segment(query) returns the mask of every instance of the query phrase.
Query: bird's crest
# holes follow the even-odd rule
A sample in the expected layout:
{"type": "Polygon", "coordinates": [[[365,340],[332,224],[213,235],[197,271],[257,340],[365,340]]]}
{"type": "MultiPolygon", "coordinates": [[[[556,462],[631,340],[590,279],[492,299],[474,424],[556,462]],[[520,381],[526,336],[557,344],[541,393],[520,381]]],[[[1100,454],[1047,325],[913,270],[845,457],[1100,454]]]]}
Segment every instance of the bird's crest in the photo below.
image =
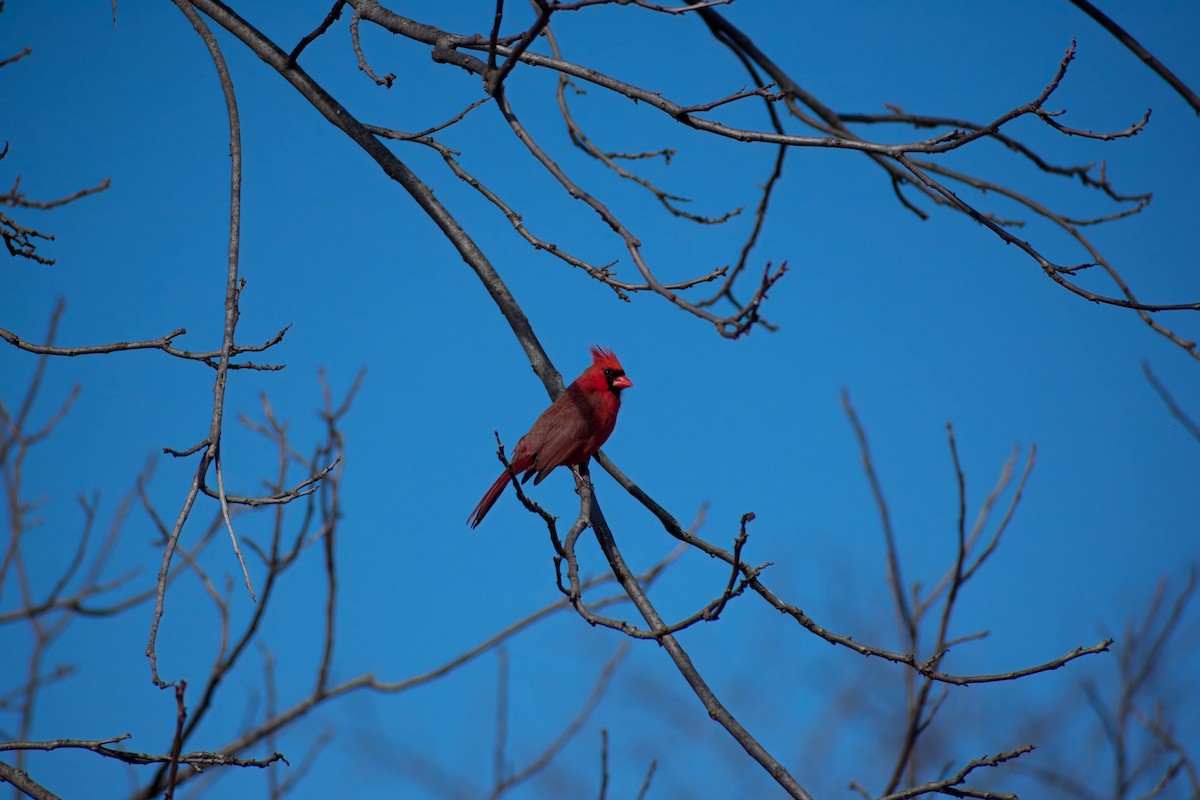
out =
{"type": "Polygon", "coordinates": [[[617,370],[623,372],[623,368],[614,353],[609,349],[597,345],[593,345],[590,350],[594,365],[601,367],[602,369],[607,368],[617,370]]]}

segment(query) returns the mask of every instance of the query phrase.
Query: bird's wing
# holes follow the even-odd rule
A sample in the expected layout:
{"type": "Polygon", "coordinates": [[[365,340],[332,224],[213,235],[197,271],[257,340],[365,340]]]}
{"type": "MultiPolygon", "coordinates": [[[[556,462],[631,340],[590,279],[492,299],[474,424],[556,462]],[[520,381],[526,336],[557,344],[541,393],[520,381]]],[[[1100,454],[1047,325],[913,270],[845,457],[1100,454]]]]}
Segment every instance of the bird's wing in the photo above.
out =
{"type": "Polygon", "coordinates": [[[536,448],[532,468],[538,470],[534,481],[536,486],[550,471],[559,466],[578,463],[594,432],[586,399],[573,392],[567,391],[537,421],[529,436],[536,448]]]}

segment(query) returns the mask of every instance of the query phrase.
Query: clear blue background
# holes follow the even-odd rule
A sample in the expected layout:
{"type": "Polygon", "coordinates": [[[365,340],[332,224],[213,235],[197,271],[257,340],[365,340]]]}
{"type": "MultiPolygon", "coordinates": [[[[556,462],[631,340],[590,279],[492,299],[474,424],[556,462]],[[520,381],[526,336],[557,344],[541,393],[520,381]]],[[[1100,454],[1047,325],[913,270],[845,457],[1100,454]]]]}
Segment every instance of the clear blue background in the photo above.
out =
{"type": "MultiPolygon", "coordinates": [[[[766,583],[831,630],[896,648],[877,516],[838,394],[846,387],[867,429],[910,581],[931,584],[952,561],[957,498],[944,424],[954,423],[973,516],[1013,448],[1038,444],[1037,466],[1003,546],[963,598],[954,633],[990,630],[989,638],[954,649],[945,667],[965,673],[1014,670],[1121,633],[1166,576],[1177,590],[1200,554],[1199,449],[1141,376],[1145,358],[1183,406],[1200,417],[1200,364],[1123,310],[1089,304],[1055,287],[1027,257],[961,216],[935,208],[925,223],[898,204],[883,173],[860,154],[815,149],[792,152],[752,264],[789,262],[764,311],[780,329],[731,342],[650,294],[622,304],[610,290],[520,241],[502,215],[450,173],[434,152],[413,144],[392,146],[461,221],[504,277],[567,381],[585,367],[591,342],[614,348],[634,382],[606,453],[682,521],[708,508],[701,535],[729,547],[741,513],[756,512],[746,559],[773,562],[766,583]]],[[[293,325],[269,359],[286,370],[231,376],[223,450],[227,489],[251,495],[274,469],[272,448],[235,424],[265,392],[302,452],[319,436],[319,367],[341,393],[364,366],[368,377],[347,420],[336,675],[400,679],[438,665],[557,597],[545,530],[508,495],[474,533],[462,521],[496,474],[493,428],[512,446],[548,400],[480,283],[409,197],[256,57],[218,30],[239,94],[245,161],[240,342],[255,343],[293,325]]],[[[0,71],[6,157],[0,179],[47,200],[112,177],[111,190],[50,213],[15,210],[16,219],[58,236],[40,249],[57,265],[5,261],[0,325],[39,342],[57,297],[68,299],[59,345],[153,338],[185,326],[179,345],[202,351],[220,346],[228,209],[228,125],[211,60],[187,22],[171,3],[119,3],[115,29],[109,4],[14,2],[0,14],[0,55],[32,46],[33,55],[0,71]]],[[[1087,232],[1146,302],[1196,301],[1197,115],[1129,52],[1068,3],[852,5],[741,2],[722,10],[800,83],[838,111],[883,112],[883,103],[985,122],[1038,95],[1074,37],[1079,56],[1049,107],[1068,109],[1064,123],[1093,131],[1124,128],[1153,108],[1146,132],[1115,144],[1064,138],[1027,119],[1011,130],[1060,163],[1105,162],[1118,190],[1155,193],[1145,213],[1087,232]]],[[[748,595],[681,639],[732,712],[814,793],[845,797],[850,779],[879,791],[897,739],[902,673],[822,643],[748,595]]],[[[76,407],[23,468],[28,496],[47,498],[32,545],[43,592],[56,580],[81,524],[75,495],[100,491],[105,525],[148,457],[157,464],[150,491],[161,515],[174,519],[195,466],[160,454],[197,443],[209,429],[212,370],[155,352],[53,360],[36,418],[46,420],[75,383],[84,387],[76,407]]],[[[314,711],[277,743],[295,766],[322,731],[335,734],[297,796],[471,797],[485,793],[491,781],[498,661],[489,654],[436,684],[394,697],[356,695],[314,711]]],[[[515,796],[596,796],[602,727],[609,731],[610,796],[635,796],[651,759],[659,761],[651,798],[769,793],[771,782],[707,716],[657,645],[636,642],[600,709],[544,775],[515,796]]],[[[150,608],[115,619],[77,622],[50,654],[79,672],[44,691],[32,736],[99,738],[132,731],[131,749],[166,752],[174,718],[174,697],[151,686],[144,650],[150,608]]],[[[566,56],[687,104],[739,91],[748,78],[698,21],[609,7],[554,18],[566,56]]],[[[679,149],[673,161],[632,165],[707,216],[756,203],[775,150],[696,134],[652,109],[592,88],[571,100],[574,114],[604,149],[679,149]]],[[[569,145],[553,103],[554,74],[522,66],[508,80],[515,111],[572,176],[632,225],[660,279],[686,279],[735,260],[751,214],[714,228],[682,223],[569,145]]],[[[376,71],[400,76],[388,91],[358,73],[345,17],[300,62],[362,121],[413,132],[444,121],[481,95],[477,77],[432,62],[428,49],[363,26],[363,44],[376,71]]],[[[504,196],[536,234],[633,281],[635,270],[605,225],[551,182],[487,105],[438,136],[474,175],[504,196]]],[[[620,638],[563,613],[510,643],[509,763],[521,768],[573,717],[620,638]]],[[[954,691],[939,730],[955,763],[1037,740],[1036,767],[1078,765],[1079,729],[1034,729],[1036,718],[1064,707],[1086,721],[1079,681],[1111,679],[1115,658],[1103,656],[1019,685],[954,691]]],[[[307,694],[319,651],[321,565],[314,552],[283,584],[261,636],[277,659],[280,705],[307,694]]],[[[158,650],[163,677],[201,684],[216,647],[216,614],[194,580],[173,587],[158,650]]],[[[1200,84],[1194,4],[1120,2],[1105,9],[1194,87],[1200,84]]],[[[1042,175],[998,146],[982,142],[946,162],[1025,189],[1073,217],[1109,212],[1095,192],[1042,175]]],[[[122,795],[124,768],[87,754],[31,757],[30,772],[65,797],[122,795]]],[[[644,570],[675,543],[602,473],[597,489],[627,560],[644,570]]],[[[219,748],[262,703],[261,656],[254,650],[222,688],[222,711],[205,722],[190,749],[219,748]]],[[[667,618],[690,614],[721,591],[727,574],[704,556],[688,553],[651,592],[667,618]]],[[[287,49],[322,19],[328,3],[243,3],[237,10],[287,49]]],[[[1196,619],[1191,613],[1161,686],[1196,742],[1196,619]]],[[[125,523],[112,576],[139,566],[138,589],[151,583],[159,558],[148,519],[136,510],[125,523]]],[[[407,12],[456,32],[488,32],[493,2],[407,12]]],[[[31,354],[0,349],[0,392],[11,409],[36,364],[31,354]]],[[[1086,260],[1063,236],[1036,222],[1020,232],[1062,263],[1086,260]]],[[[576,511],[570,476],[563,471],[533,491],[560,518],[576,511]]],[[[237,618],[251,612],[231,554],[218,544],[206,563],[231,578],[237,618]]],[[[261,792],[262,773],[225,774],[212,790],[223,797],[261,792]]],[[[765,126],[760,107],[747,102],[712,115],[739,125],[765,126]]],[[[183,535],[196,538],[217,510],[202,501],[183,535]]],[[[3,686],[22,680],[24,658],[1,659],[3,686]]],[[[267,515],[239,517],[241,535],[263,538],[267,515]]],[[[982,209],[1017,217],[1014,206],[964,190],[982,209]]],[[[1195,339],[1195,314],[1159,316],[1195,339]]],[[[583,546],[585,573],[607,569],[594,545],[583,546]]],[[[528,10],[511,3],[506,33],[528,23],[528,10]]],[[[900,141],[911,134],[865,127],[864,135],[900,141]]],[[[2,633],[21,654],[28,634],[11,627],[2,633]]]]}

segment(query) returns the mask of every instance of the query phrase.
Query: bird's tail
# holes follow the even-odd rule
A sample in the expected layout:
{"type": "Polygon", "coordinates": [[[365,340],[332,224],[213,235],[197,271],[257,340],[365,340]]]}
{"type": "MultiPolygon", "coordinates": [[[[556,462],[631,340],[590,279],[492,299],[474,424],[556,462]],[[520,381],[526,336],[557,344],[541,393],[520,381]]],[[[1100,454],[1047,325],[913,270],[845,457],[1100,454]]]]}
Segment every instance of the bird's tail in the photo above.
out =
{"type": "Polygon", "coordinates": [[[501,495],[511,479],[511,473],[505,469],[485,494],[471,513],[467,521],[469,526],[473,529],[478,526],[485,516],[501,495]]]}

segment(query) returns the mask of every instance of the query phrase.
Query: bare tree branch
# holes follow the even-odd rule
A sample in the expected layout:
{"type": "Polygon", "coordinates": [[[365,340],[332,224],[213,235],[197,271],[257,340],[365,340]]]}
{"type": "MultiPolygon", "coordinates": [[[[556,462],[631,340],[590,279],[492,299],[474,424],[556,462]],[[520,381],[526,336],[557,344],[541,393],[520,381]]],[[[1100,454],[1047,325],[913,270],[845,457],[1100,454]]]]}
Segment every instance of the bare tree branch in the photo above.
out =
{"type": "MultiPolygon", "coordinates": [[[[39,254],[37,250],[39,241],[53,241],[56,237],[22,225],[0,211],[0,235],[11,256],[25,258],[44,265],[53,265],[55,261],[39,254]]],[[[79,190],[69,195],[49,201],[30,200],[20,189],[20,176],[8,191],[0,195],[0,207],[48,210],[72,203],[82,198],[108,189],[112,183],[109,178],[97,185],[79,190]]],[[[32,52],[27,47],[23,52],[0,61],[0,68],[19,60],[32,52]]],[[[0,151],[0,162],[5,159],[10,149],[7,141],[0,151]]]]}
{"type": "Polygon", "coordinates": [[[1192,108],[1196,113],[1200,115],[1200,97],[1123,28],[1087,0],[1071,0],[1069,1],[1102,26],[1172,87],[1192,108]]]}

